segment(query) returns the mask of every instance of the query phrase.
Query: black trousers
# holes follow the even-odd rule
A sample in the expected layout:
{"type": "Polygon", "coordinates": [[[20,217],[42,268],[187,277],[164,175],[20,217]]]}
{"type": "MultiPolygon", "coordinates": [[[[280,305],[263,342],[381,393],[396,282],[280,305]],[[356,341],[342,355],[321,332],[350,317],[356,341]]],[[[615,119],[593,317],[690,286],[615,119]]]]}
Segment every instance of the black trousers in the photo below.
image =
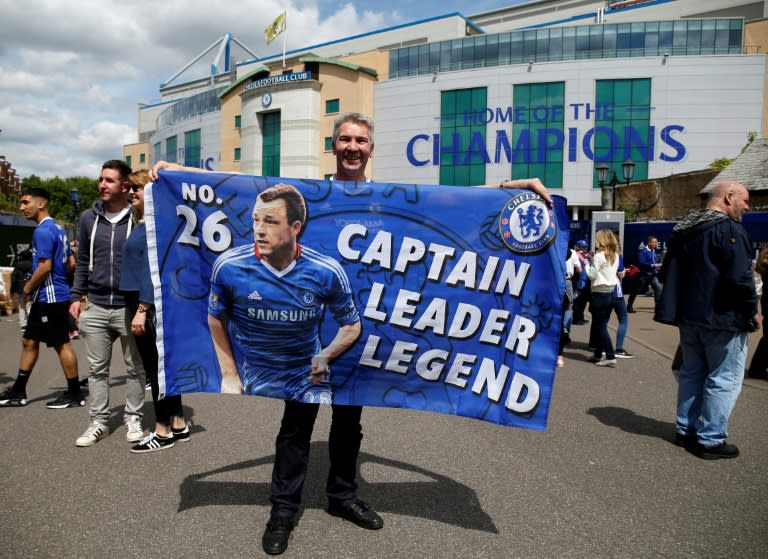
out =
{"type": "MultiPolygon", "coordinates": [[[[305,481],[309,458],[311,437],[320,404],[310,404],[292,401],[286,401],[280,430],[276,440],[276,453],[272,477],[270,501],[272,505],[271,516],[293,518],[299,511],[303,486],[305,481]]],[[[329,503],[343,506],[356,499],[357,485],[357,463],[362,437],[362,430],[360,422],[362,406],[347,406],[332,404],[332,420],[329,438],[330,467],[326,489],[329,503]]]]}
{"type": "MultiPolygon", "coordinates": [[[[167,396],[163,399],[158,399],[159,393],[158,370],[159,358],[156,343],[156,335],[154,307],[147,312],[145,327],[145,334],[141,336],[134,336],[146,374],[146,379],[150,384],[155,414],[157,423],[171,426],[171,416],[183,416],[181,395],[167,396]]],[[[130,323],[139,305],[138,292],[125,292],[126,302],[126,321],[128,325],[127,332],[131,332],[130,323]]]]}

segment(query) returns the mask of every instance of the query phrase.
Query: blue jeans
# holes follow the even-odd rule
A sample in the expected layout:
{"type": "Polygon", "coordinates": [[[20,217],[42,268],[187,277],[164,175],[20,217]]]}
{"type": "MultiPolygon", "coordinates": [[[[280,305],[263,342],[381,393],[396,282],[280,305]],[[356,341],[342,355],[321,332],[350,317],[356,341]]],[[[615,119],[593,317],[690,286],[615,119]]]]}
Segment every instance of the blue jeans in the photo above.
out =
{"type": "Polygon", "coordinates": [[[616,296],[613,305],[613,310],[616,314],[618,320],[618,324],[616,338],[616,349],[624,349],[624,341],[628,328],[628,317],[627,306],[623,296],[616,296]]]}
{"type": "Polygon", "coordinates": [[[679,377],[676,429],[680,435],[697,435],[699,443],[706,446],[716,446],[727,438],[727,424],[741,389],[746,361],[748,335],[744,332],[736,333],[691,326],[679,326],[680,340],[683,357],[679,377]]]}

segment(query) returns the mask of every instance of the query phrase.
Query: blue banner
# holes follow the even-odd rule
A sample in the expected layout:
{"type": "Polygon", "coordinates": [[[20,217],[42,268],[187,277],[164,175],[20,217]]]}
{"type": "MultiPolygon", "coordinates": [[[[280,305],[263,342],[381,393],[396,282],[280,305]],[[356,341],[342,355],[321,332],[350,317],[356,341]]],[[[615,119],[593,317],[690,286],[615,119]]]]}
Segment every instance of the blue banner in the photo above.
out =
{"type": "MultiPolygon", "coordinates": [[[[257,195],[280,182],[295,186],[307,202],[308,220],[299,240],[302,251],[299,258],[321,258],[339,263],[348,280],[363,332],[351,347],[330,365],[333,403],[415,409],[471,417],[503,425],[542,430],[546,428],[561,327],[561,308],[568,229],[565,200],[557,196],[551,209],[536,195],[525,190],[383,183],[349,183],[326,180],[306,180],[213,173],[162,172],[159,180],[146,191],[146,220],[157,311],[161,394],[221,391],[221,370],[208,325],[209,296],[215,305],[219,294],[211,295],[211,272],[219,256],[238,247],[244,258],[254,258],[253,210],[257,195]]],[[[339,332],[340,319],[326,310],[318,325],[323,348],[339,332]]],[[[240,315],[257,320],[265,318],[255,309],[267,295],[254,276],[252,298],[254,306],[240,315]]],[[[242,351],[233,347],[241,379],[248,365],[242,351]]],[[[262,352],[269,341],[247,340],[262,352]]],[[[285,365],[276,358],[273,370],[283,371],[285,365]]],[[[277,311],[271,320],[291,319],[277,311]]],[[[315,296],[304,292],[301,296],[308,304],[315,296]]]]}

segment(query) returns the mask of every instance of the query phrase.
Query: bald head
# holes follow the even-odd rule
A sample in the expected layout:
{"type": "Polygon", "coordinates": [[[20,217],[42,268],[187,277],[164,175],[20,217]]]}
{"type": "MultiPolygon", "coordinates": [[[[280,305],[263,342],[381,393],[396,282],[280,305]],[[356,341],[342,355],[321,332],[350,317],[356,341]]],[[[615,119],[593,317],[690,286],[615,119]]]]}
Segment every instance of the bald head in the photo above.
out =
{"type": "Polygon", "coordinates": [[[743,185],[735,181],[724,180],[717,183],[709,194],[707,208],[723,212],[734,220],[741,221],[742,215],[749,210],[749,192],[743,185]]]}

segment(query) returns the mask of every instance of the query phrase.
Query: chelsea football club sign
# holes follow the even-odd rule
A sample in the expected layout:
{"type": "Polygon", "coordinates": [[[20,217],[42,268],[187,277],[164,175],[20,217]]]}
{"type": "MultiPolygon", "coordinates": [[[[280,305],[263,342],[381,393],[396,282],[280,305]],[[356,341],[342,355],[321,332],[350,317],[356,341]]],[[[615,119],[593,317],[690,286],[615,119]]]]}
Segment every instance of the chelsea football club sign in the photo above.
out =
{"type": "Polygon", "coordinates": [[[502,210],[499,222],[500,236],[508,248],[517,254],[525,255],[538,253],[545,249],[555,238],[557,232],[554,211],[546,206],[539,196],[529,193],[523,193],[515,197],[506,204],[502,210]]]}

